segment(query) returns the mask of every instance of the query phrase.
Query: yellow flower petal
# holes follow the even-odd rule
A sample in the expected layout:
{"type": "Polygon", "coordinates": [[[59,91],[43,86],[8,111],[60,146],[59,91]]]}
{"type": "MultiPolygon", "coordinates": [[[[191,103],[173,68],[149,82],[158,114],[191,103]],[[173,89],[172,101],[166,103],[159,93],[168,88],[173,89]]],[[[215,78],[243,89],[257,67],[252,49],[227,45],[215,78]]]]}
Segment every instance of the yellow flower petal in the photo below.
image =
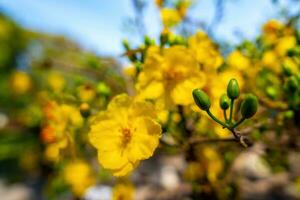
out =
{"type": "Polygon", "coordinates": [[[142,102],[136,101],[138,102],[134,102],[131,108],[130,112],[130,116],[133,117],[148,116],[154,118],[156,117],[156,109],[154,109],[154,105],[149,102],[142,102]]]}
{"type": "Polygon", "coordinates": [[[113,170],[117,170],[123,167],[128,164],[129,160],[128,162],[127,156],[122,149],[117,149],[119,150],[103,151],[98,151],[98,159],[99,161],[105,168],[113,170]]]}
{"type": "Polygon", "coordinates": [[[121,168],[117,170],[112,170],[113,175],[118,177],[122,176],[126,176],[129,173],[135,168],[138,166],[139,162],[135,163],[131,163],[129,161],[126,165],[121,168]]]}
{"type": "Polygon", "coordinates": [[[205,77],[203,73],[199,72],[195,72],[195,73],[194,77],[189,78],[176,85],[171,92],[171,96],[175,104],[187,105],[193,103],[192,93],[193,89],[198,88],[202,88],[204,85],[206,81],[205,82],[205,77]]]}
{"type": "Polygon", "coordinates": [[[152,156],[154,151],[158,145],[162,130],[159,124],[150,118],[146,117],[141,117],[134,121],[134,129],[135,131],[132,137],[132,141],[129,143],[129,147],[127,148],[128,154],[128,159],[132,162],[136,162],[137,160],[141,160],[146,159],[152,156]]]}
{"type": "Polygon", "coordinates": [[[164,87],[162,82],[158,81],[151,81],[145,86],[141,88],[140,87],[139,98],[144,99],[153,99],[158,98],[162,95],[164,91],[164,87]]]}
{"type": "Polygon", "coordinates": [[[118,95],[111,100],[108,106],[108,110],[112,110],[125,108],[125,109],[129,107],[131,103],[132,100],[133,99],[126,94],[124,93],[119,95],[118,95]]]}

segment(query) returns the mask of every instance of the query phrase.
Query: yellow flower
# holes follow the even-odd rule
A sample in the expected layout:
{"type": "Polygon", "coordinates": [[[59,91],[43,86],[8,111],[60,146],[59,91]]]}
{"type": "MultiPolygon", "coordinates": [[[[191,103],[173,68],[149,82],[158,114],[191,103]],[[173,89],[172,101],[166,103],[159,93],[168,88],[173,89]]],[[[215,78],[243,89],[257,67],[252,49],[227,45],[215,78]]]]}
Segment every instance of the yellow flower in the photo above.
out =
{"type": "MultiPolygon", "coordinates": [[[[218,125],[217,125],[215,126],[214,127],[214,132],[221,138],[228,138],[231,134],[231,133],[228,129],[224,129],[222,126],[218,125]]],[[[227,117],[229,115],[228,111],[227,113],[227,117]]],[[[223,117],[221,118],[219,119],[221,119],[225,120],[224,119],[223,117]]]]}
{"type": "Polygon", "coordinates": [[[50,73],[47,79],[48,84],[53,91],[55,92],[59,92],[63,89],[65,85],[65,81],[63,76],[61,74],[57,73],[53,73],[55,72],[51,73],[50,73]]]}
{"type": "Polygon", "coordinates": [[[284,25],[280,22],[276,20],[273,19],[267,22],[267,23],[263,25],[263,37],[264,41],[268,44],[272,44],[272,43],[276,42],[276,40],[280,31],[283,29],[284,25]]]}
{"type": "Polygon", "coordinates": [[[81,127],[83,124],[83,119],[78,109],[70,105],[64,104],[58,105],[56,102],[52,101],[48,103],[47,103],[43,110],[44,110],[45,118],[45,123],[53,128],[55,138],[58,140],[65,137],[65,131],[66,133],[68,127],[77,128],[81,127]]]}
{"type": "Polygon", "coordinates": [[[136,67],[132,65],[130,66],[128,66],[123,69],[124,74],[130,77],[135,77],[137,73],[136,67]]]}
{"type": "Polygon", "coordinates": [[[156,5],[160,8],[161,7],[163,6],[164,0],[154,0],[156,5]]]}
{"type": "Polygon", "coordinates": [[[112,198],[112,200],[132,200],[134,196],[135,189],[132,184],[126,183],[120,183],[116,185],[115,185],[113,189],[112,198]]]}
{"type": "Polygon", "coordinates": [[[281,72],[281,68],[278,56],[276,54],[274,51],[269,50],[269,51],[264,52],[263,56],[262,57],[262,63],[263,67],[265,67],[271,70],[277,72],[275,73],[279,73],[281,72]]]}
{"type": "Polygon", "coordinates": [[[79,197],[83,196],[86,190],[87,189],[96,183],[95,177],[93,176],[92,171],[89,165],[85,162],[80,160],[75,161],[67,164],[64,169],[63,173],[66,183],[70,185],[75,195],[79,197]]]}
{"type": "Polygon", "coordinates": [[[202,167],[200,163],[196,162],[189,162],[184,172],[183,176],[185,180],[190,181],[190,182],[195,181],[202,177],[204,173],[203,167],[202,167]]]}
{"type": "Polygon", "coordinates": [[[177,25],[179,22],[180,24],[181,19],[182,19],[178,11],[174,9],[170,8],[162,8],[160,14],[161,14],[162,22],[165,27],[173,27],[177,25]]]}
{"type": "Polygon", "coordinates": [[[213,43],[205,33],[201,31],[200,31],[195,34],[188,39],[189,50],[190,48],[192,52],[201,66],[205,71],[214,70],[218,68],[223,63],[223,59],[221,55],[218,50],[217,46],[213,43]]]}
{"type": "Polygon", "coordinates": [[[87,84],[88,85],[83,85],[79,87],[78,88],[78,95],[81,100],[85,102],[88,102],[94,99],[96,95],[96,91],[95,90],[92,86],[87,84]]]}
{"type": "Polygon", "coordinates": [[[223,168],[223,163],[221,158],[219,154],[214,149],[209,147],[205,147],[203,150],[203,155],[205,158],[207,162],[207,177],[210,182],[215,182],[217,179],[218,175],[222,172],[223,168]]]}
{"type": "Polygon", "coordinates": [[[299,60],[291,58],[292,57],[285,57],[283,60],[283,65],[290,70],[292,70],[290,71],[294,74],[297,74],[299,71],[299,67],[297,66],[300,66],[300,58],[299,60]]]}
{"type": "Polygon", "coordinates": [[[158,108],[158,112],[157,115],[158,121],[162,124],[163,124],[167,123],[169,114],[169,111],[167,110],[163,110],[158,108]]]}
{"type": "Polygon", "coordinates": [[[161,108],[167,108],[173,105],[188,105],[193,103],[192,95],[192,90],[196,88],[202,88],[206,82],[204,73],[200,71],[197,62],[188,49],[182,46],[174,46],[160,51],[159,47],[149,47],[148,55],[143,66],[143,71],[139,74],[136,86],[139,98],[144,99],[150,99],[157,100],[157,103],[161,105],[161,108]]]}
{"type": "Polygon", "coordinates": [[[52,143],[56,141],[55,128],[49,125],[47,125],[43,127],[41,131],[40,137],[43,142],[47,144],[48,143],[52,143]]]}
{"type": "Polygon", "coordinates": [[[192,4],[191,0],[183,0],[179,1],[176,7],[179,13],[182,18],[185,17],[188,9],[191,5],[192,4]]]}
{"type": "Polygon", "coordinates": [[[47,145],[45,152],[45,157],[48,161],[55,162],[59,161],[60,157],[60,151],[68,146],[68,141],[66,137],[63,138],[54,143],[47,145]]]}
{"type": "Polygon", "coordinates": [[[62,116],[64,121],[65,120],[73,126],[76,127],[81,127],[83,124],[83,119],[80,113],[79,109],[73,106],[65,104],[60,105],[61,113],[62,116]]]}
{"type": "Polygon", "coordinates": [[[283,56],[285,56],[287,51],[292,48],[296,46],[297,42],[296,38],[293,36],[286,36],[281,38],[279,38],[277,43],[275,47],[275,50],[278,55],[282,57],[283,56]]]}
{"type": "Polygon", "coordinates": [[[239,51],[237,50],[233,51],[228,57],[228,65],[234,69],[240,70],[244,70],[250,67],[250,60],[239,51]]]}
{"type": "Polygon", "coordinates": [[[83,119],[78,109],[70,105],[64,104],[60,105],[53,101],[49,101],[43,109],[45,117],[44,126],[41,132],[41,138],[47,145],[45,152],[46,159],[50,161],[58,161],[60,156],[61,149],[65,149],[71,141],[69,141],[73,139],[71,137],[74,130],[81,127],[83,124],[83,119]]]}
{"type": "Polygon", "coordinates": [[[111,170],[114,176],[125,176],[130,172],[138,165],[140,161],[151,157],[154,151],[158,145],[162,130],[160,125],[154,120],[156,117],[155,110],[152,104],[145,102],[137,101],[125,94],[121,94],[112,99],[108,106],[107,110],[99,113],[91,127],[91,130],[89,134],[89,139],[91,143],[98,151],[98,159],[104,168],[111,170]]]}
{"type": "Polygon", "coordinates": [[[284,26],[282,23],[274,19],[269,20],[266,24],[263,25],[263,33],[266,34],[270,34],[275,33],[281,30],[284,26]]]}
{"type": "Polygon", "coordinates": [[[27,73],[20,71],[15,71],[12,75],[10,79],[10,85],[13,92],[19,94],[23,94],[29,91],[32,86],[32,82],[31,79],[27,73]]]}

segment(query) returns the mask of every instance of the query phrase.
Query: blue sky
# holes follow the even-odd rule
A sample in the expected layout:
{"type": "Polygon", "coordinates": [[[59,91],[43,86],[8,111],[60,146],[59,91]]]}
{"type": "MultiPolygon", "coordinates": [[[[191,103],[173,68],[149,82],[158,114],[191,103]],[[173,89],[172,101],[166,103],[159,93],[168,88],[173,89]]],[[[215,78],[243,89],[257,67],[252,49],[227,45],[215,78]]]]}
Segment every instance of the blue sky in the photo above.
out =
{"type": "MultiPolygon", "coordinates": [[[[51,33],[64,35],[76,41],[86,48],[95,51],[100,54],[116,56],[120,55],[123,49],[121,44],[122,38],[127,38],[134,40],[136,36],[124,30],[124,17],[132,16],[133,12],[130,0],[0,0],[0,8],[19,23],[23,26],[35,30],[51,33]]],[[[234,33],[237,29],[247,38],[252,38],[259,33],[261,24],[270,18],[274,17],[278,10],[272,5],[271,0],[229,0],[225,7],[225,16],[222,22],[214,32],[216,37],[234,42],[238,42],[239,40],[234,33]]],[[[145,18],[146,29],[150,36],[155,37],[158,35],[161,28],[159,21],[158,10],[153,4],[153,0],[149,0],[145,18]]],[[[190,11],[193,17],[207,21],[210,21],[213,15],[214,9],[213,4],[215,0],[199,0],[199,3],[190,11]]],[[[286,4],[292,9],[296,10],[300,3],[297,6],[286,4]]],[[[288,0],[280,0],[281,4],[284,6],[288,0]]]]}

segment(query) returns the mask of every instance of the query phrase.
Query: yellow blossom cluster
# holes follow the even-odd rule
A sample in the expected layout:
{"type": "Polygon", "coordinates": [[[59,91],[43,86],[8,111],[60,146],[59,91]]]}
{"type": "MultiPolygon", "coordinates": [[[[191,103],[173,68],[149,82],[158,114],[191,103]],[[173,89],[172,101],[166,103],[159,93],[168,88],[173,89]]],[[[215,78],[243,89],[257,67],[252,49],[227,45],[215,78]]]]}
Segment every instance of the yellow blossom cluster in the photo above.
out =
{"type": "Polygon", "coordinates": [[[78,109],[72,106],[67,104],[63,104],[59,105],[56,101],[49,101],[44,107],[43,112],[44,110],[45,120],[44,125],[41,132],[41,139],[47,146],[45,153],[47,158],[52,161],[59,160],[60,150],[66,148],[71,139],[70,135],[73,134],[74,129],[80,127],[83,123],[83,119],[80,114],[78,109]]]}
{"type": "Polygon", "coordinates": [[[263,28],[263,32],[262,39],[263,42],[266,47],[266,52],[265,50],[262,56],[261,63],[262,67],[266,67],[277,74],[282,73],[282,65],[286,65],[293,70],[297,69],[297,64],[299,64],[299,60],[296,61],[287,56],[288,50],[293,48],[297,45],[297,40],[294,34],[295,30],[291,27],[287,25],[285,25],[278,21],[275,20],[271,20],[265,24],[263,28]]]}
{"type": "Polygon", "coordinates": [[[172,5],[167,7],[166,4],[167,3],[163,0],[155,0],[156,5],[157,5],[160,10],[160,14],[163,26],[166,28],[171,28],[179,24],[186,16],[188,8],[191,6],[191,1],[189,0],[180,0],[175,3],[172,5]]]}
{"type": "Polygon", "coordinates": [[[85,192],[88,188],[96,183],[96,180],[92,173],[92,170],[87,162],[80,160],[76,160],[71,162],[70,162],[64,167],[63,176],[66,182],[71,188],[75,195],[79,197],[83,196],[85,192]]]}
{"type": "Polygon", "coordinates": [[[202,88],[206,82],[204,73],[201,71],[197,61],[190,50],[183,46],[175,46],[165,49],[161,52],[159,47],[153,46],[148,51],[147,57],[143,66],[143,71],[139,74],[136,87],[137,89],[139,98],[155,100],[163,106],[163,108],[167,108],[172,105],[187,105],[193,102],[190,91],[197,87],[202,88]]]}
{"type": "Polygon", "coordinates": [[[18,94],[23,94],[27,92],[31,89],[32,85],[32,81],[30,77],[26,72],[20,71],[16,71],[11,75],[10,82],[10,86],[13,93],[18,94]]]}
{"type": "MultiPolygon", "coordinates": [[[[138,165],[139,161],[150,157],[158,144],[161,131],[160,125],[156,121],[158,118],[160,122],[167,122],[169,111],[179,106],[189,107],[193,105],[192,90],[196,88],[204,88],[216,99],[222,95],[219,91],[224,91],[224,87],[232,76],[240,76],[232,71],[227,70],[221,73],[217,72],[224,60],[220,53],[218,48],[204,32],[198,32],[188,39],[186,45],[174,45],[163,47],[155,45],[148,46],[146,50],[146,55],[139,72],[129,73],[131,77],[135,77],[135,84],[136,94],[134,98],[129,97],[125,95],[120,95],[111,100],[106,111],[99,113],[91,126],[91,130],[89,135],[90,141],[98,150],[98,158],[103,167],[112,171],[115,176],[123,176],[127,174],[131,171],[138,165]],[[141,116],[147,116],[147,121],[141,121],[141,116]],[[217,75],[225,78],[217,79],[213,78],[217,75]],[[147,148],[144,140],[147,138],[147,148]],[[136,113],[139,109],[138,115],[130,113],[136,113]],[[138,135],[145,135],[139,138],[138,135]],[[213,83],[214,87],[210,87],[213,83]]],[[[174,113],[172,119],[179,123],[182,118],[179,113],[174,113]]]]}

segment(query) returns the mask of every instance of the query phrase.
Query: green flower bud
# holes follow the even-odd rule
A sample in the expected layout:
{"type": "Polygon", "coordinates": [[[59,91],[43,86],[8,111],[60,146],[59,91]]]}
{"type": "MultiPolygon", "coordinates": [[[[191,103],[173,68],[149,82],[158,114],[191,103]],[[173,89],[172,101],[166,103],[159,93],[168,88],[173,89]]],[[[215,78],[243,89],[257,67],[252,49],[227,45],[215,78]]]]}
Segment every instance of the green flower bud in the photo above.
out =
{"type": "Polygon", "coordinates": [[[223,110],[227,110],[229,108],[230,104],[230,100],[226,94],[223,94],[220,99],[220,106],[223,110]]]}
{"type": "Polygon", "coordinates": [[[300,72],[296,74],[295,77],[300,85],[300,72]]]}
{"type": "Polygon", "coordinates": [[[111,90],[109,86],[105,83],[103,82],[99,82],[97,85],[97,92],[99,92],[101,94],[105,96],[109,96],[111,94],[111,90]]]}
{"type": "Polygon", "coordinates": [[[140,62],[136,62],[135,66],[136,70],[138,73],[141,72],[142,68],[142,63],[140,62]]]}
{"type": "Polygon", "coordinates": [[[284,112],[284,116],[286,119],[290,119],[294,117],[294,111],[293,110],[289,110],[284,112]]]}
{"type": "Polygon", "coordinates": [[[236,79],[231,79],[228,84],[227,89],[227,96],[231,99],[235,99],[239,97],[239,88],[238,83],[236,79]]]}
{"type": "Polygon", "coordinates": [[[278,92],[275,87],[271,86],[269,86],[266,88],[266,92],[267,96],[271,98],[272,99],[276,99],[277,95],[278,97],[278,92]]]}
{"type": "Polygon", "coordinates": [[[160,37],[160,41],[161,45],[162,45],[166,44],[169,40],[169,35],[167,34],[161,34],[160,37]]]}
{"type": "Polygon", "coordinates": [[[297,46],[293,48],[288,50],[287,55],[290,57],[295,56],[299,56],[300,54],[300,46],[297,46]]]}
{"type": "Polygon", "coordinates": [[[287,80],[286,85],[287,90],[291,92],[291,93],[295,93],[297,90],[299,86],[299,84],[296,77],[295,76],[291,76],[293,77],[289,77],[287,80]]]}
{"type": "Polygon", "coordinates": [[[124,39],[122,42],[123,46],[127,51],[130,50],[130,46],[128,40],[124,39]]]}
{"type": "Polygon", "coordinates": [[[210,100],[208,96],[205,92],[200,89],[194,89],[192,93],[193,95],[194,100],[198,107],[203,110],[208,110],[210,108],[211,104],[210,100]]]}
{"type": "Polygon", "coordinates": [[[282,65],[283,73],[284,75],[289,77],[289,75],[290,77],[293,73],[290,67],[284,64],[282,65]]]}
{"type": "Polygon", "coordinates": [[[148,36],[146,35],[144,38],[144,42],[146,46],[150,46],[155,44],[154,40],[153,40],[148,36]]]}
{"type": "Polygon", "coordinates": [[[185,45],[185,41],[183,37],[177,35],[173,36],[172,34],[169,38],[169,42],[171,46],[174,45],[185,45]]]}
{"type": "Polygon", "coordinates": [[[252,94],[247,94],[245,98],[243,102],[242,101],[241,109],[241,113],[244,119],[245,118],[251,118],[257,111],[258,106],[258,102],[257,97],[252,94]]]}

